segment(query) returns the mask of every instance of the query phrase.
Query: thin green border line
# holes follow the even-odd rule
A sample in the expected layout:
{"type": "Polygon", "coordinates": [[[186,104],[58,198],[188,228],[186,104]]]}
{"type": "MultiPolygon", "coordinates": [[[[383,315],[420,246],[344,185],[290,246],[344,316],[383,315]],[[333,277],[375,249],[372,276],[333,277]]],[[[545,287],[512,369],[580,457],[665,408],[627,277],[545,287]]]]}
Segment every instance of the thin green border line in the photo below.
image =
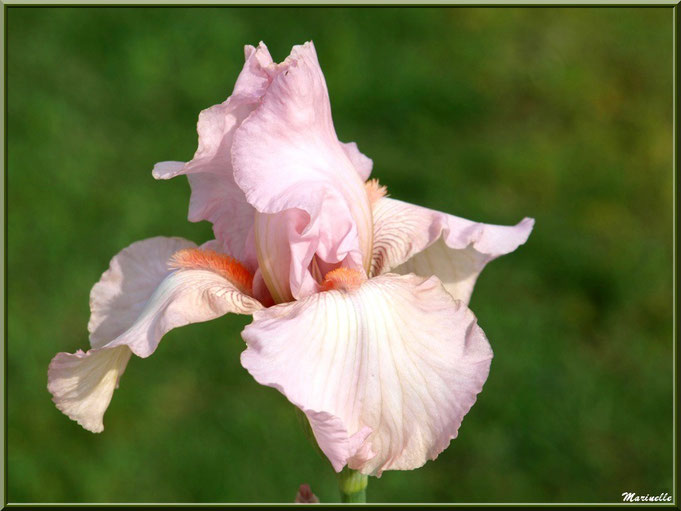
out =
{"type": "Polygon", "coordinates": [[[2,331],[2,348],[0,358],[0,363],[3,371],[2,384],[0,395],[0,403],[4,416],[1,424],[3,440],[1,449],[3,461],[3,475],[0,490],[0,500],[4,507],[7,503],[8,466],[7,461],[8,446],[7,431],[7,362],[8,358],[7,333],[7,287],[6,283],[7,267],[7,178],[8,170],[7,147],[7,128],[8,124],[7,107],[7,32],[7,7],[3,4],[0,14],[0,24],[3,28],[3,36],[0,40],[2,60],[2,68],[4,72],[4,78],[0,86],[3,99],[0,109],[2,110],[4,134],[2,143],[0,147],[0,156],[3,162],[3,177],[0,181],[2,203],[2,242],[0,246],[0,256],[2,260],[2,270],[0,270],[0,282],[3,288],[2,297],[2,319],[0,323],[0,331],[2,331]]]}
{"type": "Polygon", "coordinates": [[[673,238],[672,252],[673,260],[672,268],[673,284],[672,301],[674,305],[672,319],[672,347],[674,382],[674,387],[672,391],[673,420],[674,428],[672,432],[672,450],[673,454],[672,481],[672,489],[674,496],[674,505],[677,501],[678,489],[678,446],[677,431],[679,410],[677,405],[678,387],[679,383],[678,372],[678,352],[676,344],[677,336],[676,337],[677,327],[676,321],[677,303],[676,297],[677,283],[676,260],[677,256],[676,245],[676,222],[678,190],[676,180],[676,174],[678,170],[678,153],[676,149],[678,113],[679,104],[676,99],[678,88],[678,63],[679,53],[677,47],[679,43],[677,32],[679,20],[679,8],[678,4],[673,7],[674,13],[672,17],[674,46],[672,50],[673,60],[673,90],[672,103],[673,107],[672,114],[672,149],[673,167],[672,176],[673,198],[672,202],[673,206],[672,234],[673,238]]]}
{"type": "Polygon", "coordinates": [[[579,6],[586,7],[675,7],[681,0],[656,0],[648,2],[644,0],[600,0],[596,1],[584,0],[560,0],[552,3],[545,0],[480,0],[476,1],[466,0],[428,0],[422,3],[418,3],[413,0],[330,0],[326,1],[314,0],[251,0],[247,3],[242,0],[202,0],[196,3],[187,3],[187,0],[146,0],[140,3],[133,0],[121,0],[114,2],[110,0],[74,0],[67,2],[55,0],[0,0],[0,2],[8,6],[41,7],[56,7],[60,6],[81,7],[116,6],[141,7],[161,6],[188,7],[227,6],[238,7],[260,7],[293,6],[328,7],[416,7],[420,8],[429,7],[571,7],[579,6]]]}
{"type": "MultiPolygon", "coordinates": [[[[637,502],[631,503],[615,502],[601,503],[597,502],[575,503],[554,503],[550,502],[526,503],[500,503],[496,502],[486,503],[467,502],[457,503],[394,503],[390,502],[370,503],[360,503],[362,507],[459,507],[577,507],[581,506],[598,507],[676,507],[674,501],[670,502],[637,502]]],[[[291,507],[301,507],[299,503],[250,503],[246,502],[228,503],[137,503],[134,502],[116,503],[15,503],[10,502],[6,506],[13,507],[117,507],[129,506],[151,508],[182,507],[291,507]]],[[[354,504],[335,503],[321,503],[321,507],[340,507],[350,506],[354,504]]]]}
{"type": "Polygon", "coordinates": [[[677,89],[677,39],[678,5],[673,7],[673,14],[672,18],[673,28],[672,68],[673,72],[672,109],[673,118],[672,123],[672,186],[673,202],[672,213],[672,234],[673,238],[672,253],[672,276],[673,287],[672,298],[673,308],[672,341],[673,397],[672,402],[673,408],[672,455],[672,495],[677,496],[677,440],[676,436],[677,416],[678,411],[676,401],[678,380],[676,372],[677,366],[676,333],[676,312],[677,308],[676,291],[676,262],[677,258],[676,243],[676,205],[677,191],[676,182],[677,160],[676,141],[677,103],[676,99],[677,89]]]}

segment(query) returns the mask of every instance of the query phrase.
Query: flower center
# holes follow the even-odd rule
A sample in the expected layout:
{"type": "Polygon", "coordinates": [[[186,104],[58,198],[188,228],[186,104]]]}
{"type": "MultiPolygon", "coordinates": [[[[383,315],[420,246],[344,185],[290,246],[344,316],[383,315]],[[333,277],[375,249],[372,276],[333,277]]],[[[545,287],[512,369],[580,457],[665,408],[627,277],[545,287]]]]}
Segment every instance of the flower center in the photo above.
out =
{"type": "Polygon", "coordinates": [[[241,292],[250,295],[252,294],[253,275],[237,260],[227,255],[211,250],[204,250],[196,248],[179,250],[171,258],[168,264],[171,269],[199,269],[211,271],[224,277],[237,287],[241,292]]]}
{"type": "Polygon", "coordinates": [[[327,273],[321,285],[321,291],[327,291],[331,290],[352,291],[358,289],[367,278],[358,270],[341,267],[333,270],[327,273]]]}

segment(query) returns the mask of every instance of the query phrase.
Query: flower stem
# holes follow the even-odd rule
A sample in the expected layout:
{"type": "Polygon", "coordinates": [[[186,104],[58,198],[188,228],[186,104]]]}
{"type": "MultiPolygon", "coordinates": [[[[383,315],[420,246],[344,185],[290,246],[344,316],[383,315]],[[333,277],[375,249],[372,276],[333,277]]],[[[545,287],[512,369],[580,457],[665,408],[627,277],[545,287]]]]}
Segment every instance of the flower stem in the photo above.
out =
{"type": "Polygon", "coordinates": [[[338,475],[340,493],[341,495],[341,502],[346,503],[366,503],[366,488],[368,484],[368,476],[362,474],[358,471],[345,467],[338,475]]]}

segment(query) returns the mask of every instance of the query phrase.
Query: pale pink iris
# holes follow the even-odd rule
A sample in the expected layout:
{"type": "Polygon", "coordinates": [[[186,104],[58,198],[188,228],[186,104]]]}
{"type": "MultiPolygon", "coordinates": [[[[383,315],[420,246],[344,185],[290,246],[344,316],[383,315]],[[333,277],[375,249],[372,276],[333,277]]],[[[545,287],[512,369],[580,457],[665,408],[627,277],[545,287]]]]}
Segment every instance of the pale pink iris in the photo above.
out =
{"type": "Polygon", "coordinates": [[[510,227],[483,224],[387,198],[375,181],[367,181],[373,164],[354,144],[340,143],[334,130],[326,86],[312,42],[294,47],[290,56],[279,65],[273,62],[264,44],[246,47],[246,62],[229,99],[200,113],[198,125],[199,147],[192,161],[157,163],[152,174],[160,180],[186,173],[192,189],[188,220],[212,222],[215,238],[200,247],[180,238],[153,238],[134,243],[116,256],[91,292],[90,351],[58,354],[49,366],[48,387],[58,408],[92,432],[102,431],[104,413],[132,353],[144,358],[154,352],[162,336],[172,328],[215,318],[230,312],[254,315],[242,335],[247,345],[240,362],[259,383],[276,388],[306,414],[318,444],[338,472],[345,466],[378,476],[383,470],[416,468],[438,455],[457,434],[461,421],[476,399],[488,374],[493,351],[467,305],[476,279],[486,263],[519,247],[529,236],[533,223],[530,218],[510,227]]]}

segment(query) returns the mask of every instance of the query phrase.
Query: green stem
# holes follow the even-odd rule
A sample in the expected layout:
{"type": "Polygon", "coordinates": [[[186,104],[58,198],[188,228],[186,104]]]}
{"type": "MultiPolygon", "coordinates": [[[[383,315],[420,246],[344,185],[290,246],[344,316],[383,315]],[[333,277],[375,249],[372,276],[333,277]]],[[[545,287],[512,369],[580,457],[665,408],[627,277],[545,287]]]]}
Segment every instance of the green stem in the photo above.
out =
{"type": "Polygon", "coordinates": [[[341,502],[346,503],[366,503],[366,488],[368,484],[368,476],[362,474],[358,471],[345,467],[338,476],[340,493],[341,495],[341,502]]]}

